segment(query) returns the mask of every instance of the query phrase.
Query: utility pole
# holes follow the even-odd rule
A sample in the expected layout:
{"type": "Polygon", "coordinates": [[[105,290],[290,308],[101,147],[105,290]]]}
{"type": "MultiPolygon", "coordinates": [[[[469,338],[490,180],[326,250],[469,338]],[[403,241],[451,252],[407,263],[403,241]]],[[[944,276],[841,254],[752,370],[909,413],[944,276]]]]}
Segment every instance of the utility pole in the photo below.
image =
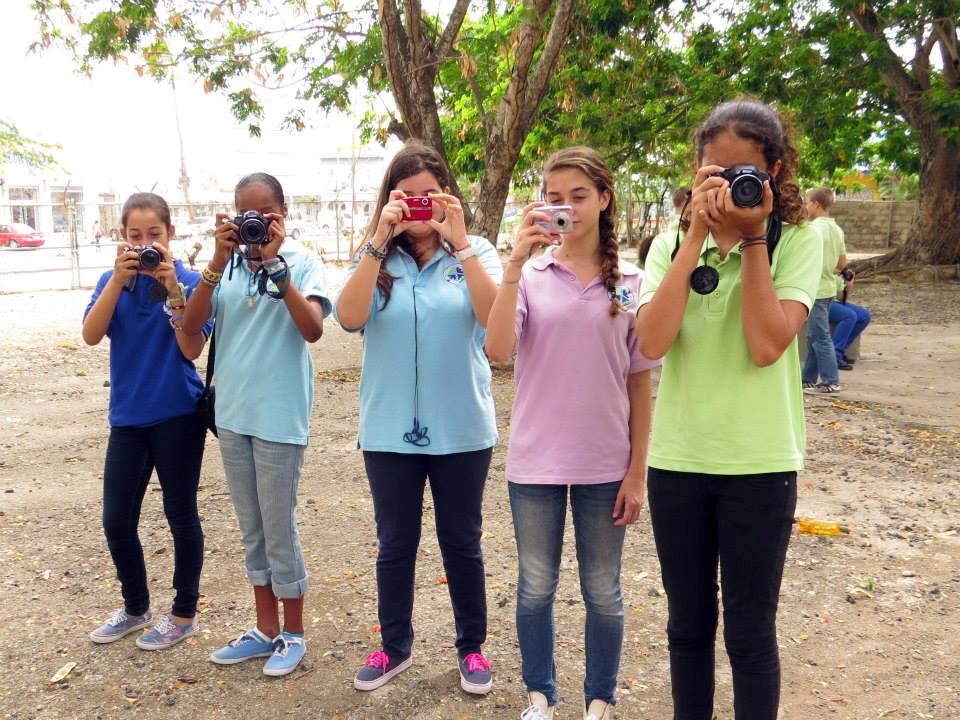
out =
{"type": "Polygon", "coordinates": [[[194,217],[194,210],[190,200],[189,192],[190,180],[186,167],[183,138],[180,121],[177,100],[175,84],[175,78],[171,75],[171,84],[176,128],[178,136],[180,153],[180,172],[178,182],[178,187],[182,190],[187,208],[189,220],[193,223],[194,217]]]}

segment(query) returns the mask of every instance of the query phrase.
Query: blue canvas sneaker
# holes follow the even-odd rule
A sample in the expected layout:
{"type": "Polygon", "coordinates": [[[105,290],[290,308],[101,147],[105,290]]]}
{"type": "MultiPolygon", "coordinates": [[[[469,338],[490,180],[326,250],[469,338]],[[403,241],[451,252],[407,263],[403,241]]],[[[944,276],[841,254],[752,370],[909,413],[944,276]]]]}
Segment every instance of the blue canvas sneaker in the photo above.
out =
{"type": "Polygon", "coordinates": [[[215,663],[225,665],[237,664],[253,658],[270,657],[273,653],[273,641],[256,627],[242,634],[211,654],[209,659],[215,663]]]}

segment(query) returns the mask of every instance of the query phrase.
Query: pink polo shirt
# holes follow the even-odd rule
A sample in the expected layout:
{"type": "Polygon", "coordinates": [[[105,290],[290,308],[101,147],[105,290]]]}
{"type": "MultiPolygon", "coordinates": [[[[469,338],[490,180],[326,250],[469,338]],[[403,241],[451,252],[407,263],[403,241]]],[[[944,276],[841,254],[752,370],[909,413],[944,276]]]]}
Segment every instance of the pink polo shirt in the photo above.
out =
{"type": "Polygon", "coordinates": [[[610,298],[598,275],[585,289],[572,271],[554,259],[552,247],[545,254],[526,264],[519,286],[516,320],[517,350],[515,365],[516,392],[512,413],[506,475],[510,482],[529,484],[599,484],[622,480],[629,466],[631,447],[629,424],[630,409],[627,387],[628,376],[661,364],[645,358],[636,347],[635,314],[642,276],[638,267],[621,260],[617,291],[623,308],[616,318],[609,315],[610,298]]]}

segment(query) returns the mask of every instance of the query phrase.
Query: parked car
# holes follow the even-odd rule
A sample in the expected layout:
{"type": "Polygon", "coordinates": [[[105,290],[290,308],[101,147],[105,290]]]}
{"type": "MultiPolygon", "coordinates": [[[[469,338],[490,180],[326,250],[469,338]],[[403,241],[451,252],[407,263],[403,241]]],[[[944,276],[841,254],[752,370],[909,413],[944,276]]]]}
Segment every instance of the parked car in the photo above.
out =
{"type": "Polygon", "coordinates": [[[20,223],[14,223],[10,224],[0,225],[0,247],[5,247],[16,248],[20,247],[27,248],[34,248],[42,246],[45,241],[43,233],[35,230],[28,225],[20,223]]]}

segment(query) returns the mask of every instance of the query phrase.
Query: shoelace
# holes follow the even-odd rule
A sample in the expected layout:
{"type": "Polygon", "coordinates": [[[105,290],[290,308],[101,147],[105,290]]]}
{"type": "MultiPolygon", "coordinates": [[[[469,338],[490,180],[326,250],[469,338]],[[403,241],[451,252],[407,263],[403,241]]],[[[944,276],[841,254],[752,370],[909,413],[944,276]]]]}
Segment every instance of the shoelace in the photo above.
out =
{"type": "Polygon", "coordinates": [[[121,609],[116,611],[107,621],[107,624],[113,627],[117,626],[124,623],[128,619],[128,615],[126,614],[125,610],[121,609]]]}
{"type": "Polygon", "coordinates": [[[245,642],[258,641],[256,637],[249,632],[245,632],[240,635],[232,640],[228,641],[228,646],[232,647],[236,647],[245,642]]]}
{"type": "Polygon", "coordinates": [[[175,624],[170,620],[169,616],[163,615],[153,630],[162,635],[166,634],[172,631],[176,628],[175,624]]]}
{"type": "Polygon", "coordinates": [[[490,663],[486,659],[481,653],[472,653],[463,658],[469,673],[489,671],[491,667],[490,663]]]}
{"type": "Polygon", "coordinates": [[[291,645],[303,644],[300,638],[288,638],[281,634],[274,641],[274,656],[286,657],[291,645]]]}
{"type": "Polygon", "coordinates": [[[385,673],[389,664],[389,658],[387,654],[381,651],[375,651],[368,655],[365,661],[365,666],[381,668],[385,673]]]}
{"type": "Polygon", "coordinates": [[[538,705],[532,705],[521,712],[521,720],[549,720],[548,716],[543,711],[538,705]]]}

